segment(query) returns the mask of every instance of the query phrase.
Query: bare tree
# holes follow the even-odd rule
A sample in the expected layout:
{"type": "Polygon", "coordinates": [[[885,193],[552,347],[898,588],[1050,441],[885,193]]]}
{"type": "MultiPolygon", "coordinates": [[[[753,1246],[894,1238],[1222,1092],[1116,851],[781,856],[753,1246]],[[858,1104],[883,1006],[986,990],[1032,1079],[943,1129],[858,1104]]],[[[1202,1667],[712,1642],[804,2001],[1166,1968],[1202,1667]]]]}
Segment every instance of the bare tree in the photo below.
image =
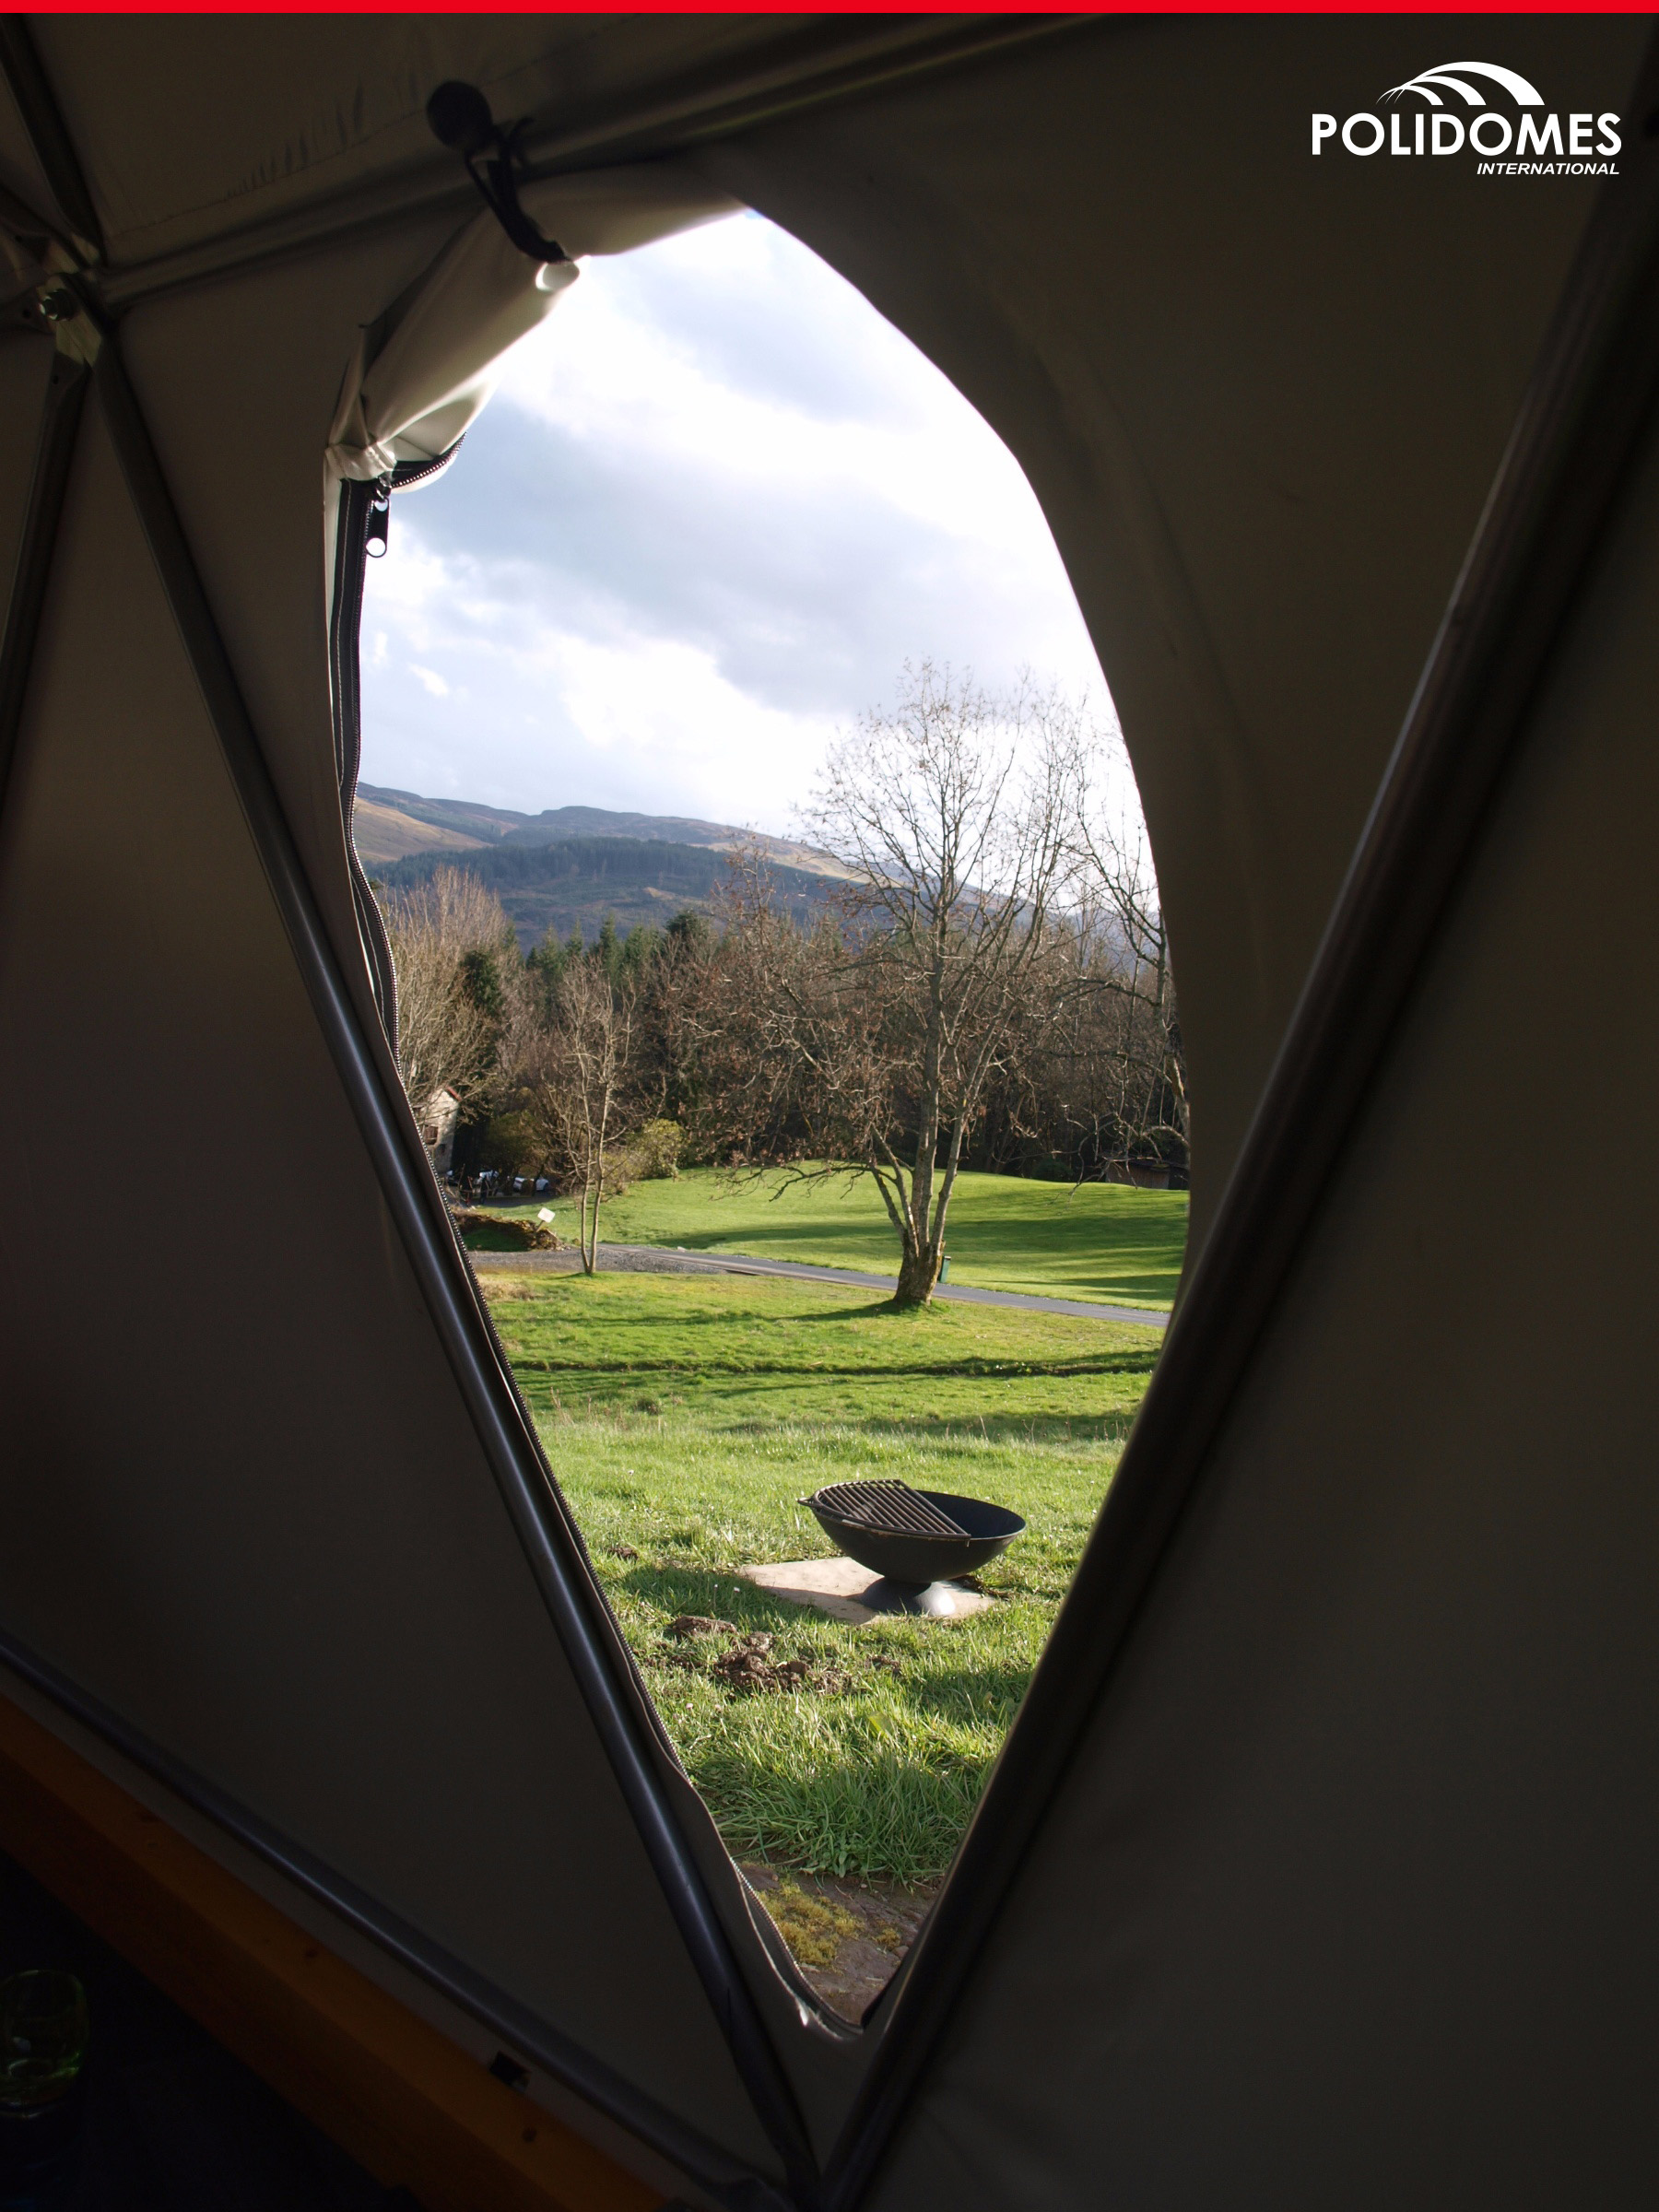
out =
{"type": "Polygon", "coordinates": [[[807,931],[777,913],[753,860],[728,922],[723,1035],[724,1063],[710,1084],[727,1128],[747,1133],[753,1157],[792,1159],[801,1174],[871,1176],[901,1243],[896,1304],[927,1303],[940,1274],[950,1201],[971,1130],[1007,1050],[1030,1027],[1030,999],[1080,864],[1078,820],[1095,735],[1080,705],[1028,683],[1000,697],[927,662],[905,667],[895,708],[869,713],[830,751],[803,830],[848,872],[836,912],[807,931]]]}
{"type": "Polygon", "coordinates": [[[422,883],[384,895],[383,909],[396,973],[398,1061],[406,1091],[418,1113],[441,1087],[453,1092],[465,1115],[484,1104],[497,1075],[502,1035],[513,1018],[521,969],[512,925],[498,900],[472,876],[445,865],[422,883]]]}
{"type": "Polygon", "coordinates": [[[633,1037],[633,993],[629,983],[613,983],[601,960],[590,956],[572,959],[559,975],[553,995],[550,1025],[536,1042],[528,1111],[546,1144],[563,1162],[579,1199],[579,1242],[584,1273],[595,1273],[599,1221],[610,1145],[622,1135],[633,1037]]]}
{"type": "Polygon", "coordinates": [[[1114,819],[1086,807],[1079,820],[1077,1001],[1087,1014],[1086,1082],[1068,1086],[1080,1101],[1072,1117],[1088,1116],[1096,1160],[1110,1166],[1114,1151],[1124,1159],[1165,1154],[1171,1145],[1184,1162],[1189,1129],[1185,1068],[1168,930],[1142,823],[1122,813],[1114,819]]]}

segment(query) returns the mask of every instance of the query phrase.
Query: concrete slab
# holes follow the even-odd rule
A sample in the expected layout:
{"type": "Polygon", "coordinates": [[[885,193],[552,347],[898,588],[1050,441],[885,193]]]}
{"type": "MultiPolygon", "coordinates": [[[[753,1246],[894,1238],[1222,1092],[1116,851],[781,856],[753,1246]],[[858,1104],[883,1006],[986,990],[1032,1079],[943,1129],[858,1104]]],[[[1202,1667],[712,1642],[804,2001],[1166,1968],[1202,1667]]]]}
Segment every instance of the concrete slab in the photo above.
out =
{"type": "MultiPolygon", "coordinates": [[[[742,1567],[735,1572],[786,1602],[818,1609],[830,1617],[860,1626],[878,1618],[897,1617],[894,1604],[879,1602],[892,1593],[894,1587],[856,1561],[844,1556],[742,1567]],[[873,1594],[877,1603],[862,1602],[873,1594]]],[[[953,1583],[932,1584],[925,1614],[934,1618],[956,1618],[984,1611],[995,1602],[991,1597],[953,1583]]]]}

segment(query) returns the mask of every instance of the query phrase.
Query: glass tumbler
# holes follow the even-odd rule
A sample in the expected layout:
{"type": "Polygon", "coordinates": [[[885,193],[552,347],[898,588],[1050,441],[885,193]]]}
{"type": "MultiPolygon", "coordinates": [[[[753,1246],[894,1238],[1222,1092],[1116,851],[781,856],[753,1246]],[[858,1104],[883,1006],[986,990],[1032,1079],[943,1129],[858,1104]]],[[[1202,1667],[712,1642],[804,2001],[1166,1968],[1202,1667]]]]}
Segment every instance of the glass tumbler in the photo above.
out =
{"type": "Polygon", "coordinates": [[[52,1969],[35,1969],[13,1974],[0,1982],[0,2113],[22,2117],[42,2112],[68,2092],[80,2072],[88,2041],[89,2021],[85,1990],[76,1975],[52,1969]]]}

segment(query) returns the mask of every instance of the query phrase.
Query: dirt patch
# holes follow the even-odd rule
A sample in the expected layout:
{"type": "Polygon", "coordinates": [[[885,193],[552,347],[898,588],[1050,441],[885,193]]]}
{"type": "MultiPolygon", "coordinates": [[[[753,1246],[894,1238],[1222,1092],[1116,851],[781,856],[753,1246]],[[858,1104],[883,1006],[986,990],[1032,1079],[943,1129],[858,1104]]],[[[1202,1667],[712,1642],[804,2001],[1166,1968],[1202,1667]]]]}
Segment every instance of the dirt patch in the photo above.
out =
{"type": "Polygon", "coordinates": [[[469,1250],[498,1253],[518,1251],[559,1251],[559,1240],[548,1225],[534,1218],[505,1217],[458,1208],[453,1212],[453,1222],[469,1250]]]}
{"type": "Polygon", "coordinates": [[[843,1671],[798,1657],[777,1659],[772,1654],[774,1637],[764,1630],[739,1635],[735,1623],[718,1618],[681,1615],[669,1624],[666,1634],[692,1649],[675,1655],[674,1665],[702,1665],[702,1658],[693,1655],[698,1646],[730,1639],[719,1654],[707,1663],[707,1671],[719,1677],[731,1691],[742,1695],[762,1692],[785,1693],[806,1689],[834,1693],[851,1688],[852,1677],[843,1671]]]}
{"type": "Polygon", "coordinates": [[[920,1889],[799,1873],[756,1864],[742,1866],[816,1994],[842,2018],[856,2023],[889,1982],[919,1930],[936,1892],[936,1884],[920,1889]]]}
{"type": "Polygon", "coordinates": [[[816,1666],[801,1656],[778,1661],[771,1654],[773,1638],[762,1630],[740,1638],[712,1664],[711,1671],[722,1677],[732,1689],[740,1694],[792,1691],[806,1688],[830,1692],[846,1690],[851,1685],[851,1677],[840,1669],[823,1665],[816,1666]]]}

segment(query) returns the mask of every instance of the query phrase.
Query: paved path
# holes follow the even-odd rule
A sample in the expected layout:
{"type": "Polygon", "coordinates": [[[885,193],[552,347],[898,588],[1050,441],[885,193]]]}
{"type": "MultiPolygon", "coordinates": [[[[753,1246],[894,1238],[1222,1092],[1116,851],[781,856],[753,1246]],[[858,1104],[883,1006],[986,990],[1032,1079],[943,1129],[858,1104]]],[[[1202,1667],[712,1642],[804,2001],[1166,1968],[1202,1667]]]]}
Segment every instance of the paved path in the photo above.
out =
{"type": "MultiPolygon", "coordinates": [[[[876,1274],[737,1254],[695,1253],[669,1248],[606,1243],[600,1247],[601,1272],[718,1273],[780,1277],[790,1279],[873,1288],[891,1294],[895,1278],[876,1274]]],[[[1166,1329],[1170,1316],[1158,1311],[947,1284],[937,1287],[935,1296],[944,1300],[998,1306],[1166,1329]]],[[[574,1251],[524,1253],[475,1253],[470,1255],[477,1269],[534,1268],[568,1272],[581,1265],[574,1251]]]]}

